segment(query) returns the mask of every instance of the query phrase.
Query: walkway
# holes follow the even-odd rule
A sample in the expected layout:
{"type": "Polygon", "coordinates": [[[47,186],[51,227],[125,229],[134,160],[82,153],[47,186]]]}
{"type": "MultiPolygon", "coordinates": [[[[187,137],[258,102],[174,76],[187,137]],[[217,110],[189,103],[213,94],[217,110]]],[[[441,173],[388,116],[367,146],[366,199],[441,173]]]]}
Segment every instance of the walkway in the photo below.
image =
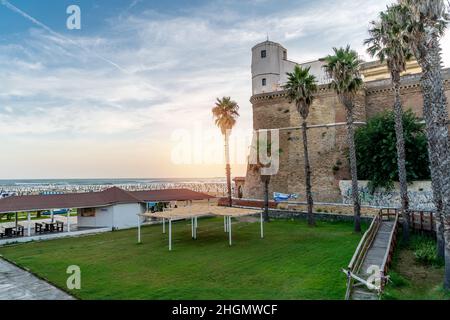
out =
{"type": "MultiPolygon", "coordinates": [[[[389,248],[390,244],[389,245],[390,235],[394,226],[394,221],[382,221],[382,222],[372,245],[367,253],[358,276],[366,280],[371,274],[367,273],[367,269],[368,271],[371,266],[378,266],[381,270],[386,253],[389,248]]],[[[378,300],[377,292],[370,290],[364,285],[353,289],[351,297],[351,300],[378,300]]]]}
{"type": "Polygon", "coordinates": [[[28,272],[0,258],[0,300],[74,300],[74,298],[68,294],[44,281],[40,279],[28,272]]]}

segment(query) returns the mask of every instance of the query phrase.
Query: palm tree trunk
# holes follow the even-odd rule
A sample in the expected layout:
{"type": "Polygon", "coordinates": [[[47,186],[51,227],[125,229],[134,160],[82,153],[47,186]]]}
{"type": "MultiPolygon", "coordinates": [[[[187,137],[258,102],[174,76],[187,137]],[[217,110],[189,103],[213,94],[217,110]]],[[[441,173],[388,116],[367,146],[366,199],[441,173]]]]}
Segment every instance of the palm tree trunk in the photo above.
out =
{"type": "Polygon", "coordinates": [[[266,177],[263,178],[264,186],[264,207],[263,218],[265,222],[268,222],[269,220],[269,188],[270,178],[266,177]]]}
{"type": "Polygon", "coordinates": [[[358,184],[357,168],[356,151],[354,137],[354,130],[353,107],[353,102],[345,97],[343,99],[347,112],[347,137],[349,149],[350,166],[352,181],[352,195],[354,207],[354,232],[361,232],[361,221],[359,189],[358,184]]]}
{"type": "Polygon", "coordinates": [[[438,180],[434,185],[440,189],[440,195],[442,202],[442,216],[436,220],[443,222],[443,228],[439,225],[439,229],[443,229],[445,264],[445,268],[444,289],[450,289],[450,173],[450,160],[449,139],[447,123],[448,117],[447,104],[441,71],[441,60],[439,43],[437,38],[433,37],[418,49],[419,53],[419,62],[423,70],[422,85],[424,96],[424,115],[429,143],[430,163],[434,167],[435,173],[432,177],[438,180]]]}
{"type": "Polygon", "coordinates": [[[230,165],[229,146],[229,134],[228,132],[224,135],[225,145],[225,150],[226,170],[227,187],[228,197],[228,206],[232,208],[232,197],[231,178],[231,169],[230,165]]]}
{"type": "Polygon", "coordinates": [[[396,146],[397,150],[398,171],[400,188],[401,200],[401,211],[403,223],[403,240],[408,243],[409,239],[409,201],[407,185],[406,160],[404,135],[403,124],[403,111],[401,102],[400,87],[400,72],[393,72],[393,77],[395,97],[394,111],[395,117],[396,146]]]}
{"type": "Polygon", "coordinates": [[[304,154],[304,159],[305,181],[305,185],[307,204],[307,212],[308,222],[309,226],[315,226],[315,221],[313,211],[313,200],[311,186],[311,173],[309,157],[308,149],[307,130],[307,124],[304,118],[303,120],[302,127],[304,154]]]}

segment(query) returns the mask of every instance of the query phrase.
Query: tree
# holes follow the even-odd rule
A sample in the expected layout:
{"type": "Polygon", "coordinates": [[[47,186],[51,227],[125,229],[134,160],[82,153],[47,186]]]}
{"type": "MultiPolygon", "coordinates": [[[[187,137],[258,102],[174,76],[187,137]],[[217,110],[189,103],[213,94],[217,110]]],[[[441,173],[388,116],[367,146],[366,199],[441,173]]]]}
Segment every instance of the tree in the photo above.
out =
{"type": "Polygon", "coordinates": [[[421,82],[424,99],[424,105],[423,112],[427,131],[433,190],[437,212],[437,227],[439,256],[445,255],[445,270],[444,287],[450,290],[450,165],[449,134],[447,124],[448,119],[447,102],[441,70],[442,66],[440,40],[443,35],[449,20],[448,8],[443,0],[399,0],[404,11],[402,17],[406,25],[405,30],[405,39],[421,67],[423,72],[421,82]]]}
{"type": "Polygon", "coordinates": [[[225,157],[226,163],[227,193],[228,191],[228,204],[231,208],[232,204],[231,177],[231,172],[229,150],[229,138],[232,129],[236,123],[236,119],[240,116],[238,112],[239,108],[238,104],[229,97],[224,97],[221,99],[217,98],[215,106],[212,110],[213,116],[215,119],[215,124],[219,127],[224,138],[225,157]]]}
{"type": "MultiPolygon", "coordinates": [[[[398,158],[395,152],[396,147],[395,116],[394,111],[387,110],[374,116],[368,120],[366,125],[361,127],[356,130],[355,135],[358,175],[360,179],[369,180],[369,186],[372,192],[379,188],[391,189],[394,185],[394,181],[399,181],[398,158]]],[[[407,181],[428,180],[430,176],[427,142],[425,131],[425,127],[411,110],[409,110],[403,113],[403,121],[402,125],[404,129],[406,174],[407,181]]]]}
{"type": "Polygon", "coordinates": [[[391,74],[391,78],[394,90],[395,104],[394,102],[395,123],[396,145],[398,170],[401,198],[401,211],[403,223],[403,240],[407,242],[409,239],[409,202],[407,182],[405,146],[403,124],[403,112],[401,100],[400,86],[401,82],[401,73],[406,71],[406,62],[411,58],[412,54],[403,38],[404,26],[401,18],[399,20],[399,10],[403,10],[400,5],[389,6],[386,12],[381,12],[378,21],[373,21],[369,32],[370,38],[365,40],[365,44],[369,46],[368,52],[372,57],[377,56],[383,64],[385,60],[391,74]]]}
{"type": "Polygon", "coordinates": [[[287,96],[290,102],[290,103],[295,102],[298,111],[302,119],[302,131],[304,154],[304,161],[305,183],[306,196],[308,207],[308,223],[311,227],[315,225],[315,221],[313,213],[313,200],[311,186],[311,171],[308,151],[307,128],[307,120],[312,103],[314,99],[314,95],[317,91],[317,82],[315,76],[310,74],[310,68],[302,68],[297,65],[292,73],[287,73],[288,80],[284,87],[287,92],[287,96]]]}
{"type": "MultiPolygon", "coordinates": [[[[263,183],[264,195],[263,214],[263,218],[265,222],[269,222],[269,188],[272,175],[271,170],[264,170],[266,169],[270,169],[272,160],[272,143],[267,139],[260,138],[259,133],[260,132],[256,132],[255,138],[252,144],[251,151],[254,155],[251,155],[252,160],[249,167],[254,172],[260,175],[261,182],[263,183]],[[268,164],[261,160],[261,150],[267,151],[267,157],[270,159],[268,164]]],[[[279,149],[275,150],[279,155],[283,150],[279,149]]]]}
{"type": "Polygon", "coordinates": [[[347,137],[349,148],[350,165],[352,180],[352,193],[354,208],[354,228],[355,232],[361,232],[360,213],[360,201],[358,183],[356,155],[354,137],[354,107],[356,95],[363,85],[363,81],[360,75],[360,68],[361,62],[356,51],[350,49],[350,45],[345,48],[333,48],[334,54],[326,57],[324,68],[331,79],[330,87],[337,93],[340,101],[345,106],[347,117],[347,137]]]}

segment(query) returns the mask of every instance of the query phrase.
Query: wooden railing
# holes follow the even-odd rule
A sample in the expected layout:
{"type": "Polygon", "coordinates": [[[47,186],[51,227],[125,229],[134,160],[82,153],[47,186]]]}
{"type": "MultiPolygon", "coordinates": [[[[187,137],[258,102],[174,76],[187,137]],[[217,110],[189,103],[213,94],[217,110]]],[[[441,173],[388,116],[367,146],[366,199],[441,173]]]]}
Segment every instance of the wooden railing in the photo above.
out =
{"type": "Polygon", "coordinates": [[[435,232],[436,228],[434,212],[430,211],[411,211],[409,215],[410,228],[417,231],[424,232],[422,231],[431,232],[435,232]]]}
{"type": "MultiPolygon", "coordinates": [[[[388,248],[382,262],[381,269],[381,276],[380,291],[382,291],[387,282],[387,276],[389,269],[394,253],[395,248],[397,241],[397,235],[399,223],[399,212],[396,208],[394,211],[395,216],[394,225],[391,231],[389,238],[388,248]]],[[[386,216],[389,220],[391,216],[391,208],[386,210],[381,210],[381,217],[386,216]]]]}
{"type": "Polygon", "coordinates": [[[381,276],[380,287],[376,288],[381,292],[386,284],[386,275],[392,259],[396,243],[399,218],[399,213],[397,209],[382,209],[373,219],[369,229],[365,232],[347,268],[346,272],[348,278],[345,299],[349,300],[355,279],[359,281],[367,284],[364,279],[362,279],[357,276],[363,263],[367,253],[373,242],[379,230],[382,221],[385,219],[389,220],[394,219],[394,226],[389,236],[388,248],[381,264],[381,276]]]}
{"type": "Polygon", "coordinates": [[[369,228],[364,234],[358,245],[358,246],[346,270],[348,278],[345,299],[349,300],[354,281],[354,277],[350,276],[358,273],[361,267],[365,257],[379,229],[381,223],[382,215],[381,217],[381,210],[373,219],[369,228]]]}

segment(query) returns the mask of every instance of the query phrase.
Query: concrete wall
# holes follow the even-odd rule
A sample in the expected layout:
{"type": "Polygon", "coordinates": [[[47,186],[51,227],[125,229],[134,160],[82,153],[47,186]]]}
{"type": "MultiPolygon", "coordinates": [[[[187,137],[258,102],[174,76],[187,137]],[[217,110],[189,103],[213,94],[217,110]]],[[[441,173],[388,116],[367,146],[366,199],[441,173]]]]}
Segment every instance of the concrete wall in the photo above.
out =
{"type": "MultiPolygon", "coordinates": [[[[396,182],[394,189],[390,190],[381,189],[373,193],[370,192],[367,181],[359,181],[359,190],[361,202],[362,205],[386,207],[401,207],[401,198],[399,185],[396,182]]],[[[410,208],[418,210],[434,210],[435,208],[433,201],[433,194],[430,181],[417,181],[407,186],[410,203],[410,208]]],[[[351,181],[344,181],[339,182],[343,202],[347,204],[352,204],[352,192],[351,181]]]]}
{"type": "MultiPolygon", "coordinates": [[[[78,227],[102,227],[122,229],[126,228],[137,227],[137,213],[143,213],[145,210],[144,206],[138,203],[132,203],[130,204],[119,204],[111,206],[99,208],[95,209],[95,217],[82,217],[80,213],[78,215],[78,227]]],[[[145,218],[141,218],[141,222],[143,222],[145,218]]]]}

